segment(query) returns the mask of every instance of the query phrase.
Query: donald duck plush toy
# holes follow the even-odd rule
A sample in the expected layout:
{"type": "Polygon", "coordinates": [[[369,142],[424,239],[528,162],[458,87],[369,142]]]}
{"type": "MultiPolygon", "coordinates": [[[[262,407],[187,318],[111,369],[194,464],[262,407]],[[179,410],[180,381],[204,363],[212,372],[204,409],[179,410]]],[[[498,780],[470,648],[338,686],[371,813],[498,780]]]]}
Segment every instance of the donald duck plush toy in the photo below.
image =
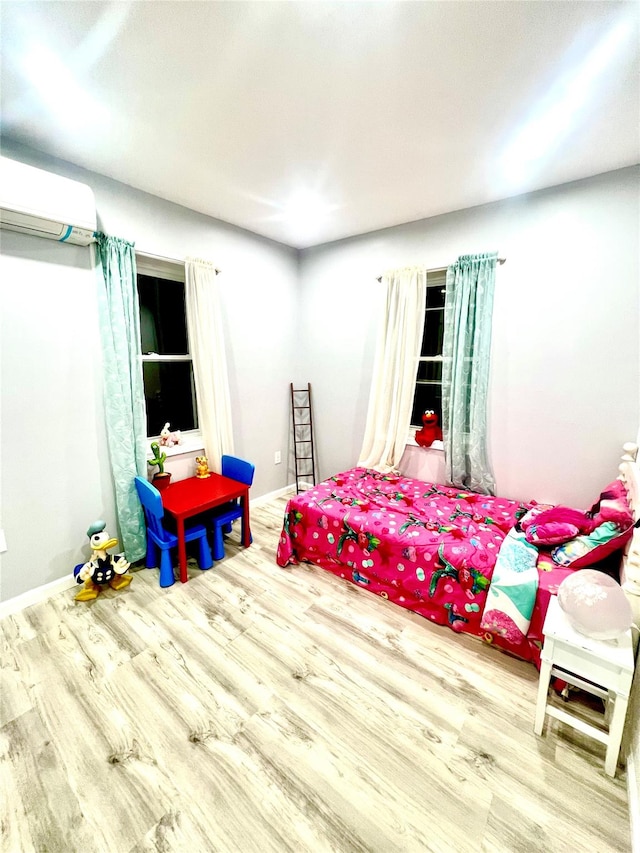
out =
{"type": "Polygon", "coordinates": [[[128,586],[132,579],[131,575],[125,574],[130,565],[123,555],[117,556],[107,554],[107,550],[118,546],[118,539],[110,538],[106,530],[106,522],[100,520],[93,523],[87,531],[91,546],[92,552],[90,560],[84,564],[76,566],[74,573],[77,583],[84,583],[83,589],[75,596],[75,601],[87,601],[96,599],[104,585],[108,584],[112,589],[119,590],[128,586]]]}

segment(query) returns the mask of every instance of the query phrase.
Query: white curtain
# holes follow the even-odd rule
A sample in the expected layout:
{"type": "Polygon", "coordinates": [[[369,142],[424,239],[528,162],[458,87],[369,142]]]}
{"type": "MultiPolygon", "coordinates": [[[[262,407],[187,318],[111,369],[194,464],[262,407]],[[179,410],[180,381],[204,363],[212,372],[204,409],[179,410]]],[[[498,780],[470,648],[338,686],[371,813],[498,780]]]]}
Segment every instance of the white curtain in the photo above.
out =
{"type": "Polygon", "coordinates": [[[200,429],[203,436],[205,450],[210,468],[219,473],[221,469],[221,455],[234,453],[231,412],[223,329],[215,267],[209,261],[187,257],[185,265],[186,283],[185,292],[188,329],[193,366],[200,429]]]}
{"type": "Polygon", "coordinates": [[[385,314],[379,330],[363,446],[358,464],[384,472],[398,467],[405,448],[410,427],[411,413],[415,389],[418,362],[424,329],[427,273],[425,268],[406,268],[388,272],[383,276],[382,284],[386,291],[385,314]]]}

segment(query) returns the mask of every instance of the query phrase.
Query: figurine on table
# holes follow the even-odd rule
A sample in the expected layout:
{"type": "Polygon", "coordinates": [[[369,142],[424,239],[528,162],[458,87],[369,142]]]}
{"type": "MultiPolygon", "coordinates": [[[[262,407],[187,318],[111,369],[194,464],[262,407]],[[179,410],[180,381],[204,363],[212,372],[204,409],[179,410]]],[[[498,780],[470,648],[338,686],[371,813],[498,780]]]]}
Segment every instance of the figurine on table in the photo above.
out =
{"type": "Polygon", "coordinates": [[[196,464],[196,478],[207,478],[211,476],[211,472],[209,471],[207,458],[204,456],[197,456],[195,460],[196,464]]]}
{"type": "Polygon", "coordinates": [[[110,538],[106,530],[106,523],[100,520],[93,523],[87,531],[91,546],[92,552],[90,560],[83,565],[76,566],[74,573],[77,583],[84,583],[83,588],[75,597],[75,601],[89,601],[97,598],[103,586],[108,585],[113,589],[120,590],[131,584],[132,576],[126,573],[130,565],[123,555],[108,555],[107,550],[118,546],[118,539],[110,538]]]}

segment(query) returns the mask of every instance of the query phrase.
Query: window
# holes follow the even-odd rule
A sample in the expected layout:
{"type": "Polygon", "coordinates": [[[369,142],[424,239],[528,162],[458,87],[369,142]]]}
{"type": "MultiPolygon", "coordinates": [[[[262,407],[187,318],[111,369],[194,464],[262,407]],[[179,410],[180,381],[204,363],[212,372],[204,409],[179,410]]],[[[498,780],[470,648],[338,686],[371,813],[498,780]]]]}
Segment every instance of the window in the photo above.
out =
{"type": "Polygon", "coordinates": [[[188,431],[198,428],[192,360],[189,350],[186,316],[184,274],[184,266],[138,256],[137,261],[137,282],[139,301],[142,359],[148,434],[157,437],[166,422],[170,422],[172,430],[188,431]]]}
{"type": "Polygon", "coordinates": [[[427,286],[424,331],[421,351],[418,361],[418,370],[411,419],[411,426],[422,427],[422,415],[427,410],[433,410],[438,416],[438,423],[442,425],[442,360],[444,325],[444,311],[446,287],[446,270],[439,270],[427,274],[427,286]]]}

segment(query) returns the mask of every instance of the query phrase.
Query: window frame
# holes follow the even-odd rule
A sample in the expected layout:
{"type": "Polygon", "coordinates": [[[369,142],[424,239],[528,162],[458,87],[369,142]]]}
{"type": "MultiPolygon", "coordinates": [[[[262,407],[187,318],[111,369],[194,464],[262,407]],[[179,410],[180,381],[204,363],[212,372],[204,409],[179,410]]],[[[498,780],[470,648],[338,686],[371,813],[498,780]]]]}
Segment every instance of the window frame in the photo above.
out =
{"type": "MultiPolygon", "coordinates": [[[[443,360],[443,356],[442,352],[432,356],[422,356],[420,352],[416,355],[416,378],[414,396],[418,386],[425,385],[442,387],[442,374],[440,380],[419,380],[418,377],[421,364],[425,363],[429,364],[442,364],[443,360]]],[[[427,289],[431,287],[442,287],[446,288],[446,268],[427,270],[427,281],[425,286],[427,289]]],[[[431,308],[425,303],[425,315],[423,331],[423,337],[421,341],[421,346],[427,331],[427,325],[429,316],[437,311],[441,311],[444,322],[444,314],[445,308],[444,301],[441,308],[431,308]]],[[[410,443],[417,446],[415,439],[415,434],[422,426],[422,424],[417,425],[412,423],[410,426],[410,443]]],[[[433,449],[440,449],[440,442],[434,442],[433,449]]],[[[440,412],[439,419],[439,424],[442,428],[442,416],[440,412]]]]}
{"type": "MultiPolygon", "coordinates": [[[[185,263],[180,261],[154,257],[136,252],[136,288],[137,286],[137,275],[149,276],[175,282],[186,283],[185,263]]],[[[181,431],[183,442],[171,448],[165,448],[167,455],[173,455],[203,448],[200,427],[194,429],[181,431]]],[[[160,354],[140,354],[141,366],[145,363],[156,363],[187,362],[191,363],[193,377],[193,357],[190,351],[189,329],[187,323],[187,344],[189,351],[185,354],[164,355],[160,354]]],[[[195,414],[199,425],[199,415],[195,390],[195,385],[192,385],[192,397],[195,414]]],[[[147,442],[158,441],[160,434],[147,436],[147,442]]],[[[185,306],[185,324],[186,322],[186,304],[185,306]]]]}

